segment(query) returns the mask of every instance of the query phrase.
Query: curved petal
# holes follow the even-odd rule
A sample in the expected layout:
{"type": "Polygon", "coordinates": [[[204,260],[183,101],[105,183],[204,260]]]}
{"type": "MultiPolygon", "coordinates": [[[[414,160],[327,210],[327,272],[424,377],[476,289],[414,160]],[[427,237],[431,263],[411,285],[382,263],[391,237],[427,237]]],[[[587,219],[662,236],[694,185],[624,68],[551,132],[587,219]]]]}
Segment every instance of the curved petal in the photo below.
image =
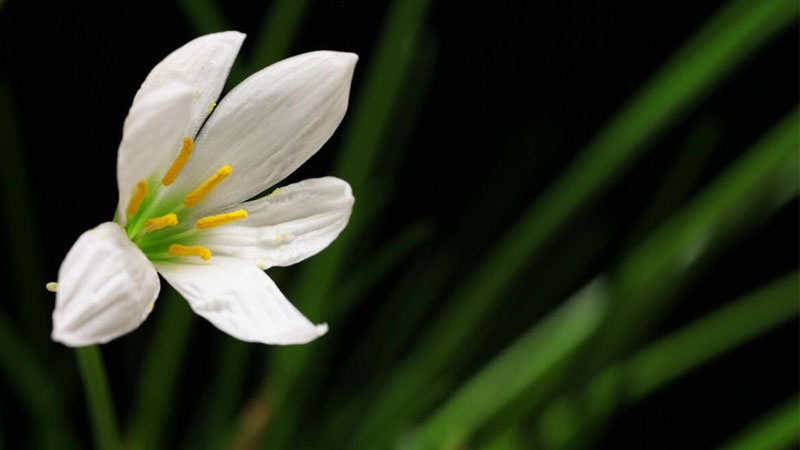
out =
{"type": "Polygon", "coordinates": [[[141,251],[131,242],[118,224],[106,222],[82,234],[65,257],[59,271],[56,307],[53,313],[52,339],[69,346],[81,346],[107,342],[131,331],[139,326],[149,314],[160,289],[159,279],[152,265],[141,251]]]}
{"type": "Polygon", "coordinates": [[[274,194],[239,205],[249,213],[246,219],[205,231],[198,237],[199,243],[211,250],[214,255],[228,255],[251,261],[263,269],[275,266],[287,266],[305,259],[325,249],[339,234],[348,222],[354,201],[350,185],[344,181],[333,177],[306,180],[281,188],[274,194]]]}
{"type": "Polygon", "coordinates": [[[194,312],[206,319],[219,329],[240,340],[270,344],[298,344],[310,342],[327,332],[327,325],[314,325],[289,302],[266,274],[250,263],[232,258],[215,256],[206,264],[186,262],[156,265],[160,274],[178,291],[186,298],[194,312]]]}
{"type": "Polygon", "coordinates": [[[145,98],[151,93],[167,85],[177,82],[190,86],[193,93],[191,120],[181,131],[183,137],[194,137],[209,114],[212,105],[218,98],[224,86],[231,67],[246,35],[236,31],[227,31],[201,36],[187,43],[170,54],[155,66],[148,75],[134,98],[133,105],[145,98]]]}
{"type": "MultiPolygon", "coordinates": [[[[118,208],[120,212],[124,211],[130,199],[131,193],[139,180],[146,179],[152,183],[157,183],[172,161],[180,150],[183,136],[183,131],[190,119],[193,94],[189,86],[181,84],[171,84],[152,92],[132,106],[124,124],[122,141],[118,150],[117,169],[117,179],[119,194],[118,208]]],[[[125,224],[125,214],[119,213],[120,223],[125,224]]]]}
{"type": "Polygon", "coordinates": [[[351,79],[357,58],[356,54],[327,51],[317,51],[296,56],[276,63],[251,76],[225,96],[198,136],[195,151],[184,170],[185,176],[175,184],[182,183],[182,189],[188,192],[226,164],[233,168],[233,173],[227,178],[197,206],[199,214],[233,205],[250,198],[282,180],[309,158],[329,139],[341,121],[347,108],[351,79]]]}

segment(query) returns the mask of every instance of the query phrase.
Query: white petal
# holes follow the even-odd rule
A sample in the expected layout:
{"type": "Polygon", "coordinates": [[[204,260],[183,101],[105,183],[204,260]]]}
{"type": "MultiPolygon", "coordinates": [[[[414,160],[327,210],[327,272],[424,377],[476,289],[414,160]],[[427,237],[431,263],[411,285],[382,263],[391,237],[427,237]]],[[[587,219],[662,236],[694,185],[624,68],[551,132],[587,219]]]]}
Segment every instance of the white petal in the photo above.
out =
{"type": "Polygon", "coordinates": [[[193,97],[191,119],[187,126],[179,131],[186,137],[194,137],[209,114],[209,109],[214,101],[216,102],[224,86],[231,67],[245,37],[243,33],[235,31],[228,31],[200,36],[174,51],[154,67],[148,75],[134,98],[134,105],[152,92],[172,83],[178,82],[191,86],[193,97]]]}
{"type": "Polygon", "coordinates": [[[208,320],[219,329],[240,340],[270,344],[297,344],[309,342],[324,334],[328,330],[325,324],[315,326],[290,303],[266,274],[250,263],[233,258],[213,256],[208,263],[174,263],[157,265],[158,272],[186,298],[194,312],[208,320]]]}
{"type": "Polygon", "coordinates": [[[333,177],[306,180],[281,188],[277,192],[266,197],[245,203],[234,209],[243,208],[249,213],[246,219],[204,231],[198,240],[216,255],[228,255],[251,261],[263,269],[294,264],[323,250],[338,236],[348,222],[354,201],[350,185],[344,181],[333,177]]]}
{"type": "Polygon", "coordinates": [[[152,265],[142,252],[131,242],[118,224],[106,222],[82,234],[65,257],[59,271],[56,307],[53,313],[53,324],[52,339],[70,346],[81,346],[107,342],[131,331],[139,326],[149,314],[160,289],[159,279],[152,265]]]}
{"type": "Polygon", "coordinates": [[[117,169],[117,178],[119,193],[119,216],[121,223],[125,225],[125,210],[130,200],[130,196],[138,181],[151,177],[150,182],[158,182],[180,150],[182,144],[183,130],[189,122],[193,95],[189,87],[182,84],[170,84],[150,93],[132,106],[124,124],[122,141],[118,150],[117,169]]]}
{"type": "Polygon", "coordinates": [[[309,158],[329,139],[341,121],[347,108],[351,79],[357,58],[356,54],[325,51],[319,51],[296,56],[276,63],[251,76],[226,95],[199,134],[195,152],[184,170],[186,175],[176,181],[188,192],[226,164],[233,168],[233,173],[196,207],[202,212],[223,208],[248,199],[282,180],[309,158]]]}

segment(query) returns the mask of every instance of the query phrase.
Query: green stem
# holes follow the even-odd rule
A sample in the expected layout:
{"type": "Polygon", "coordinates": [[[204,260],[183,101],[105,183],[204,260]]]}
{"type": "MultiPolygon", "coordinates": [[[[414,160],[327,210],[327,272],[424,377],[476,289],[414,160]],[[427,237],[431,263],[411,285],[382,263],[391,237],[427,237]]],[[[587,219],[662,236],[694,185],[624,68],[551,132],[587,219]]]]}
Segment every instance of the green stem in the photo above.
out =
{"type": "Polygon", "coordinates": [[[149,350],[138,377],[139,383],[134,410],[129,429],[129,449],[152,449],[161,447],[163,431],[169,424],[180,366],[191,329],[193,316],[186,301],[174,291],[170,290],[155,306],[163,311],[156,310],[157,321],[149,350]]]}
{"type": "Polygon", "coordinates": [[[97,346],[87,346],[75,350],[87,400],[95,447],[99,450],[109,450],[120,449],[118,427],[110,390],[102,360],[101,354],[97,346]]]}

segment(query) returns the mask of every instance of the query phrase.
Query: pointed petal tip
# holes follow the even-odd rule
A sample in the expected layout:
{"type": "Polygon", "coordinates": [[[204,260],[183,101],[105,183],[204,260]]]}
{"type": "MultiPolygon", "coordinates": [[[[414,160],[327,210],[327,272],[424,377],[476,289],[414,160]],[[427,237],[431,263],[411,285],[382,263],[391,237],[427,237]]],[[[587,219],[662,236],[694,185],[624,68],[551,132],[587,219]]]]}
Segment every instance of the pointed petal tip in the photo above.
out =
{"type": "Polygon", "coordinates": [[[348,52],[330,52],[334,54],[342,66],[346,67],[347,69],[352,70],[355,66],[359,59],[359,57],[356,53],[348,52]]]}
{"type": "Polygon", "coordinates": [[[350,52],[344,52],[329,50],[320,50],[318,51],[310,52],[304,55],[298,55],[298,57],[306,56],[312,56],[317,57],[326,61],[333,67],[339,68],[349,72],[353,70],[359,58],[357,54],[350,52]]]}
{"type": "Polygon", "coordinates": [[[228,40],[231,42],[236,42],[241,43],[246,37],[246,33],[241,32],[236,30],[229,30],[213,33],[211,33],[205,36],[215,36],[222,39],[228,40]]]}

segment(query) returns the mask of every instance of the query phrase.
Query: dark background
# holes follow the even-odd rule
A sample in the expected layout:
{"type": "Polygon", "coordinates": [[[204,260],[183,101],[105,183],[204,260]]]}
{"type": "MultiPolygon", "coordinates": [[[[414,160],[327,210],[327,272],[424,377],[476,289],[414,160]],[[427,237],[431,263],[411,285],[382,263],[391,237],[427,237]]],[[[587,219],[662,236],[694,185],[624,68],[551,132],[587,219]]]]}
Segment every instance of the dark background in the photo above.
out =
{"type": "MultiPolygon", "coordinates": [[[[529,202],[543,191],[586,143],[666,59],[725,2],[713,1],[640,2],[634,1],[483,2],[434,1],[424,24],[422,51],[416,54],[399,108],[379,160],[377,177],[386,176],[394,186],[390,203],[357,246],[354,260],[365,259],[393,234],[422,219],[434,232],[412,257],[441,259],[445,274],[442,290],[468,275],[529,202]]],[[[54,279],[63,256],[81,232],[111,218],[116,203],[115,164],[122,123],[134,93],[152,66],[168,53],[197,35],[180,6],[166,2],[58,2],[10,1],[0,8],[0,77],[9,87],[30,190],[17,196],[33,209],[45,280],[54,279]]],[[[492,317],[493,323],[505,323],[486,332],[472,368],[478,368],[541,315],[622,257],[643,235],[634,228],[678,151],[700,122],[716,130],[716,138],[691,193],[701,188],[798,103],[798,28],[796,23],[762,48],[666,134],[605,193],[579,214],[525,271],[492,317]],[[577,246],[592,249],[579,254],[581,272],[556,286],[539,288],[562,268],[579,263],[562,257],[577,246]],[[534,302],[529,292],[542,292],[534,302]]],[[[717,443],[797,391],[798,324],[795,319],[671,384],[632,408],[620,412],[598,438],[597,448],[703,448],[717,443]]],[[[759,227],[723,249],[690,283],[679,306],[665,313],[644,343],[798,266],[798,204],[794,200],[759,227]]],[[[351,93],[356,99],[389,3],[378,1],[312,2],[290,53],[324,49],[351,51],[360,55],[351,93]]],[[[378,314],[391,283],[407,267],[401,267],[371,293],[350,318],[330,325],[344,343],[331,377],[352,376],[352,387],[393,366],[393,360],[382,360],[379,345],[370,347],[368,360],[353,364],[345,348],[359,348],[366,324],[378,314]]],[[[180,442],[194,407],[219,343],[218,330],[196,318],[180,384],[180,402],[167,442],[180,442]]],[[[150,320],[139,330],[103,348],[117,408],[123,421],[131,403],[134,370],[141,360],[155,320],[150,320]]],[[[22,330],[29,339],[40,342],[54,383],[69,394],[71,408],[88,441],[88,422],[70,350],[48,341],[38,330],[22,330]]],[[[231,25],[248,35],[241,53],[247,57],[268,6],[254,2],[218,2],[231,25]]],[[[31,424],[16,412],[21,408],[12,387],[0,384],[0,417],[9,449],[28,440],[31,424]]],[[[288,181],[329,174],[341,136],[340,132],[288,181]]],[[[24,314],[24,307],[7,297],[1,307],[14,323],[24,314]]],[[[0,256],[7,267],[37,263],[9,260],[9,240],[0,240],[0,256]]],[[[2,286],[14,286],[16,271],[0,272],[2,286]]],[[[268,349],[259,347],[251,356],[253,370],[268,349]]],[[[255,389],[257,375],[250,374],[245,392],[255,389]]],[[[1,221],[0,235],[7,235],[8,221],[1,221]]],[[[25,286],[20,291],[37,290],[42,286],[25,286]]]]}

